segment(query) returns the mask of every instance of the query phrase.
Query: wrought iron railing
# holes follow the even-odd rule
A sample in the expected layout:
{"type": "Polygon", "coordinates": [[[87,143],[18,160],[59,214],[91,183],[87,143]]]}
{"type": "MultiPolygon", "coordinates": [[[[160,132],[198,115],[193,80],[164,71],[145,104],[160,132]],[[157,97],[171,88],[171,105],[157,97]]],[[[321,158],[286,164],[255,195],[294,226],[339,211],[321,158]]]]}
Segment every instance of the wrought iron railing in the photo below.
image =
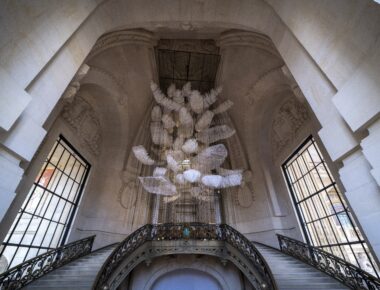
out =
{"type": "Polygon", "coordinates": [[[263,257],[251,242],[243,235],[231,227],[225,224],[218,225],[212,224],[191,223],[189,224],[168,224],[152,225],[148,224],[138,229],[130,235],[123,241],[119,245],[112,253],[104,264],[98,275],[94,284],[93,289],[100,290],[104,290],[108,289],[108,283],[111,276],[121,263],[138,248],[148,241],[173,240],[212,240],[223,241],[229,244],[238,250],[249,260],[260,275],[261,284],[259,289],[277,289],[276,285],[270,270],[263,257]]]}
{"type": "Polygon", "coordinates": [[[92,236],[73,242],[53,250],[49,251],[24,262],[8,270],[0,275],[0,290],[13,290],[20,289],[26,285],[46,274],[49,272],[91,252],[95,236],[92,236]]]}
{"type": "Polygon", "coordinates": [[[294,257],[314,267],[340,281],[352,289],[369,290],[380,290],[380,279],[377,278],[354,265],[342,259],[320,249],[291,238],[277,234],[281,251],[294,257]]]}

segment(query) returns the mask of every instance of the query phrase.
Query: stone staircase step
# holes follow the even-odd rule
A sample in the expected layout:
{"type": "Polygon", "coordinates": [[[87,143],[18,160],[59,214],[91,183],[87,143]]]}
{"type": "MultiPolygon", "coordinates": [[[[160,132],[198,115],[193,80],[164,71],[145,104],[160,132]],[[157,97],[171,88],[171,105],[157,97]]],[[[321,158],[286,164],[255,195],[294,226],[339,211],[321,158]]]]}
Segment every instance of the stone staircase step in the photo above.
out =
{"type": "Polygon", "coordinates": [[[96,251],[65,265],[53,271],[34,281],[22,289],[58,290],[65,290],[69,289],[82,290],[90,290],[96,278],[98,272],[101,268],[103,264],[116,246],[117,245],[113,245],[97,251],[96,251]]]}
{"type": "Polygon", "coordinates": [[[316,269],[305,263],[285,254],[278,250],[258,243],[254,243],[256,247],[262,255],[271,269],[273,275],[279,290],[306,290],[322,290],[326,289],[333,290],[347,290],[349,288],[326,274],[316,269]]]}

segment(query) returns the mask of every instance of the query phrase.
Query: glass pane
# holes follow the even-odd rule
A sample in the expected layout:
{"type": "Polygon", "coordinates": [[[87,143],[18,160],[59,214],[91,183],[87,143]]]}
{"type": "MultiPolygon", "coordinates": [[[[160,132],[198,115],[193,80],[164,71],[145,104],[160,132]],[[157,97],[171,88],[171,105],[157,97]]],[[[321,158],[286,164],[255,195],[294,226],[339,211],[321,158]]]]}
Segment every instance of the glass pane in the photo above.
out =
{"type": "Polygon", "coordinates": [[[74,183],[71,190],[70,194],[68,198],[69,201],[74,202],[75,202],[75,198],[79,189],[79,184],[75,182],[74,183]]]}
{"type": "Polygon", "coordinates": [[[49,190],[54,192],[59,182],[62,175],[62,172],[58,170],[54,170],[56,171],[54,172],[49,184],[48,183],[47,189],[49,189],[49,190]]]}
{"type": "Polygon", "coordinates": [[[50,220],[43,219],[40,224],[38,229],[35,235],[35,236],[34,240],[32,244],[36,246],[40,246],[41,244],[47,229],[49,225],[50,220]]]}
{"type": "Polygon", "coordinates": [[[70,157],[66,166],[64,170],[64,173],[68,175],[69,176],[72,172],[72,170],[76,161],[75,157],[74,156],[70,156],[70,157]]]}
{"type": "Polygon", "coordinates": [[[64,226],[60,224],[58,224],[56,229],[52,240],[51,243],[50,247],[54,248],[58,246],[60,241],[60,239],[62,235],[63,229],[64,231],[64,226]]]}
{"type": "Polygon", "coordinates": [[[25,259],[26,260],[28,260],[36,256],[37,256],[38,249],[32,248],[30,248],[28,253],[25,259]]]}
{"type": "Polygon", "coordinates": [[[54,233],[57,226],[57,223],[53,222],[50,222],[48,229],[46,231],[45,236],[42,243],[42,247],[49,247],[51,242],[53,238],[54,233]]]}
{"type": "Polygon", "coordinates": [[[67,222],[70,212],[70,211],[73,206],[73,205],[67,202],[66,203],[64,208],[60,219],[59,222],[67,224],[65,223],[67,222]]]}
{"type": "Polygon", "coordinates": [[[16,252],[13,258],[13,260],[9,266],[10,268],[15,266],[23,262],[28,250],[28,248],[26,247],[19,247],[16,252]]]}
{"type": "Polygon", "coordinates": [[[28,200],[28,202],[25,206],[24,208],[26,212],[33,214],[40,203],[43,195],[44,191],[41,187],[35,185],[33,193],[28,200]]]}
{"type": "Polygon", "coordinates": [[[31,220],[32,216],[29,214],[23,213],[19,219],[19,220],[16,227],[15,228],[12,235],[9,240],[10,243],[14,243],[17,244],[21,242],[22,237],[26,230],[31,220]]]}
{"type": "Polygon", "coordinates": [[[69,179],[67,182],[67,183],[63,191],[61,196],[66,199],[68,199],[69,196],[73,186],[74,182],[72,179],[69,179]]]}
{"type": "Polygon", "coordinates": [[[62,194],[66,186],[66,184],[69,178],[67,178],[69,177],[63,174],[61,177],[61,178],[54,191],[56,194],[62,196],[62,194]]]}
{"type": "Polygon", "coordinates": [[[47,209],[53,196],[52,194],[45,190],[41,199],[41,201],[38,205],[37,210],[36,208],[35,214],[39,216],[43,216],[47,209]]]}
{"type": "Polygon", "coordinates": [[[85,167],[81,165],[79,169],[78,173],[75,179],[78,183],[81,182],[83,175],[85,171],[85,167]]]}
{"type": "Polygon", "coordinates": [[[63,212],[63,209],[66,203],[66,201],[62,199],[60,199],[56,208],[53,215],[52,220],[57,222],[59,221],[61,216],[63,212]]]}
{"type": "Polygon", "coordinates": [[[64,152],[58,164],[57,163],[57,168],[61,170],[62,171],[64,170],[68,162],[68,160],[70,157],[70,153],[68,151],[64,151],[64,152]]]}

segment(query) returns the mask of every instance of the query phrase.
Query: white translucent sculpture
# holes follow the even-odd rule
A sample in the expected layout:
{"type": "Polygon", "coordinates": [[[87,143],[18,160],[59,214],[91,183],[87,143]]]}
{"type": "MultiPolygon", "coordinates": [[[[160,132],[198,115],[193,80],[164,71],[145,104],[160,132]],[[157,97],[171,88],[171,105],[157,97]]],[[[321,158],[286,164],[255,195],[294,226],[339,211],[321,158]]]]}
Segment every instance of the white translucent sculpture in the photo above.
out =
{"type": "Polygon", "coordinates": [[[182,91],[182,95],[185,97],[189,97],[192,91],[191,90],[191,84],[192,83],[188,82],[183,86],[182,91]]]}
{"type": "Polygon", "coordinates": [[[229,100],[227,100],[225,101],[216,108],[213,110],[214,114],[219,114],[225,112],[233,106],[233,102],[229,100]]]}
{"type": "Polygon", "coordinates": [[[132,147],[132,150],[135,156],[142,164],[147,165],[152,165],[156,162],[153,159],[152,160],[144,147],[145,146],[140,145],[138,146],[136,146],[132,147]]]}
{"type": "Polygon", "coordinates": [[[139,177],[139,179],[143,187],[147,192],[162,195],[173,195],[177,193],[176,186],[170,182],[170,181],[165,178],[161,176],[154,177],[150,176],[146,177],[139,177]]]}
{"type": "Polygon", "coordinates": [[[156,84],[152,82],[151,84],[151,88],[153,93],[154,98],[157,103],[170,110],[179,111],[181,107],[181,105],[166,97],[161,91],[156,84]]]}
{"type": "Polygon", "coordinates": [[[208,172],[219,167],[223,163],[226,158],[228,154],[226,147],[222,144],[218,144],[209,147],[200,152],[197,156],[193,158],[191,163],[192,163],[194,168],[201,170],[203,172],[208,172]]]}
{"type": "Polygon", "coordinates": [[[162,123],[163,123],[163,127],[169,131],[170,132],[171,132],[175,125],[176,125],[172,117],[168,114],[164,114],[161,119],[162,123]]]}
{"type": "Polygon", "coordinates": [[[180,136],[178,136],[175,140],[173,145],[173,149],[176,150],[181,150],[184,143],[184,137],[180,136]]]}
{"type": "Polygon", "coordinates": [[[191,115],[188,110],[184,107],[182,107],[179,112],[179,118],[180,126],[178,132],[179,135],[187,138],[192,136],[193,135],[194,123],[193,119],[191,115]]]}
{"type": "Polygon", "coordinates": [[[219,87],[215,89],[212,89],[209,93],[205,95],[204,100],[204,105],[205,109],[209,108],[210,106],[216,102],[217,98],[217,97],[221,92],[221,87],[219,87]]]}
{"type": "Polygon", "coordinates": [[[220,186],[220,187],[225,188],[237,186],[241,184],[242,180],[242,174],[232,174],[223,177],[222,182],[220,186]]]}
{"type": "Polygon", "coordinates": [[[185,158],[185,155],[183,151],[181,150],[167,150],[166,153],[166,155],[170,155],[171,156],[179,163],[185,158]]]}
{"type": "Polygon", "coordinates": [[[208,110],[207,112],[206,110],[198,120],[195,125],[195,130],[199,132],[203,130],[208,128],[210,125],[214,116],[214,114],[213,112],[208,110]]]}
{"type": "Polygon", "coordinates": [[[182,151],[188,154],[196,153],[198,150],[198,142],[194,139],[189,139],[183,144],[182,149],[182,151]]]}
{"type": "Polygon", "coordinates": [[[151,119],[153,122],[157,122],[161,121],[162,113],[161,107],[157,105],[153,107],[151,114],[151,119]]]}
{"type": "Polygon", "coordinates": [[[185,171],[184,170],[183,175],[185,180],[191,183],[193,183],[199,181],[202,173],[197,170],[191,169],[189,169],[185,171]]]}
{"type": "Polygon", "coordinates": [[[166,129],[162,126],[161,122],[151,122],[150,126],[151,132],[152,142],[157,145],[162,145],[168,147],[172,145],[173,139],[173,138],[166,129]]]}
{"type": "Polygon", "coordinates": [[[201,180],[204,185],[213,188],[218,188],[220,187],[222,183],[223,177],[219,175],[204,175],[201,180]]]}
{"type": "Polygon", "coordinates": [[[219,175],[225,176],[233,174],[242,174],[243,170],[239,169],[234,169],[234,170],[222,168],[217,168],[217,171],[219,175]]]}
{"type": "Polygon", "coordinates": [[[171,84],[168,88],[167,90],[167,94],[168,98],[169,98],[173,99],[176,89],[176,88],[175,84],[171,84]]]}
{"type": "Polygon", "coordinates": [[[180,169],[180,167],[177,161],[176,161],[172,155],[168,154],[166,158],[167,160],[168,168],[172,170],[174,172],[178,172],[180,169]]]}
{"type": "Polygon", "coordinates": [[[235,130],[226,125],[219,125],[221,126],[216,126],[206,129],[201,132],[197,133],[196,136],[197,140],[206,144],[214,143],[220,140],[222,140],[231,137],[234,133],[235,135],[235,130]]]}
{"type": "Polygon", "coordinates": [[[161,167],[156,167],[153,172],[153,176],[164,176],[166,174],[167,170],[167,168],[161,167]]]}
{"type": "Polygon", "coordinates": [[[193,90],[195,91],[192,91],[189,98],[190,106],[193,112],[197,113],[198,114],[202,113],[204,109],[204,105],[203,98],[199,91],[193,90]]]}
{"type": "Polygon", "coordinates": [[[177,90],[174,92],[173,101],[174,101],[182,106],[185,104],[185,100],[181,90],[177,90]]]}
{"type": "Polygon", "coordinates": [[[186,183],[186,181],[183,174],[177,174],[175,177],[176,184],[177,183],[182,185],[186,183]]]}
{"type": "Polygon", "coordinates": [[[219,87],[204,95],[195,90],[191,90],[191,83],[185,84],[181,90],[176,89],[175,85],[169,85],[166,96],[153,81],[151,88],[156,105],[152,107],[150,129],[152,143],[151,150],[159,159],[158,161],[152,160],[143,146],[136,146],[132,148],[137,160],[146,165],[157,165],[153,172],[153,176],[139,178],[145,190],[153,194],[169,195],[163,199],[174,201],[180,197],[182,191],[190,191],[191,195],[201,200],[210,201],[213,194],[213,189],[236,186],[242,184],[242,170],[227,170],[220,167],[224,162],[228,154],[226,147],[222,144],[208,146],[220,140],[228,138],[234,134],[235,130],[226,125],[219,125],[210,127],[215,117],[217,124],[223,119],[214,116],[228,110],[234,104],[228,100],[215,107],[217,98],[221,91],[219,87]],[[216,169],[219,174],[211,173],[216,169]]]}

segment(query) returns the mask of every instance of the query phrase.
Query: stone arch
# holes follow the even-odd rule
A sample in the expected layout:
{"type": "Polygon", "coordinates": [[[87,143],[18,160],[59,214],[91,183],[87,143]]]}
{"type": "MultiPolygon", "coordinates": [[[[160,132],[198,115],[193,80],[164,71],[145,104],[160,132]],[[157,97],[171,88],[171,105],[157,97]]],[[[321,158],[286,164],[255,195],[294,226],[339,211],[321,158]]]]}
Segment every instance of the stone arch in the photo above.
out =
{"type": "Polygon", "coordinates": [[[183,265],[173,264],[169,265],[169,267],[160,270],[150,277],[149,278],[144,287],[142,290],[151,290],[151,289],[156,282],[161,278],[169,273],[175,272],[176,270],[183,269],[197,270],[197,271],[208,274],[211,277],[217,281],[222,290],[231,290],[224,278],[219,272],[214,269],[210,267],[205,268],[204,266],[203,268],[201,263],[197,263],[199,264],[191,265],[183,265]]]}
{"type": "Polygon", "coordinates": [[[134,250],[132,254],[129,255],[119,262],[117,268],[113,270],[107,282],[110,290],[116,289],[126,278],[136,266],[145,261],[150,261],[155,258],[171,255],[181,255],[186,254],[205,255],[220,258],[223,262],[228,261],[230,262],[242,272],[255,289],[261,289],[263,281],[258,271],[247,256],[242,254],[239,250],[227,242],[212,240],[177,240],[173,241],[167,240],[155,240],[153,241],[148,241],[134,250]]]}

